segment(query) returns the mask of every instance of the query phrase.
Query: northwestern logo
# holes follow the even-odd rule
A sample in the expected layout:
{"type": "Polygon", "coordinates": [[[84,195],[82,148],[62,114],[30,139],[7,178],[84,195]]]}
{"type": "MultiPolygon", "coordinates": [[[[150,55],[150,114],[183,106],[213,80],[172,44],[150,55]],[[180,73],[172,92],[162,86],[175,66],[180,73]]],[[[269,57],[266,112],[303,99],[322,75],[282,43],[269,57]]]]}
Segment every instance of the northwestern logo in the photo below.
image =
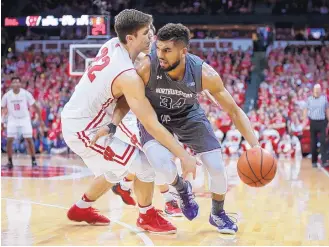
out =
{"type": "Polygon", "coordinates": [[[168,95],[172,95],[183,96],[185,98],[193,98],[193,94],[186,93],[180,90],[173,89],[169,88],[156,88],[156,93],[168,95]]]}

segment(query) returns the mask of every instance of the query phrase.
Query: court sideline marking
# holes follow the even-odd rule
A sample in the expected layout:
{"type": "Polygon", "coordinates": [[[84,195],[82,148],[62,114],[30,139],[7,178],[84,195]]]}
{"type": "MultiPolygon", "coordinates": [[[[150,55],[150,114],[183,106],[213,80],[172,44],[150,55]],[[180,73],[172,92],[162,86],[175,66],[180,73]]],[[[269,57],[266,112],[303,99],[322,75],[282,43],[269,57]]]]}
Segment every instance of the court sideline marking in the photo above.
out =
{"type": "Polygon", "coordinates": [[[329,177],[329,172],[324,168],[320,165],[321,166],[318,166],[323,173],[328,177],[329,177]]]}
{"type": "MultiPolygon", "coordinates": [[[[154,246],[154,244],[152,241],[145,233],[141,232],[130,225],[117,220],[111,219],[110,219],[111,221],[120,225],[128,229],[133,232],[144,242],[145,246],[154,246]]],[[[23,203],[29,203],[42,206],[51,207],[68,210],[69,208],[58,205],[42,203],[37,202],[33,201],[20,200],[11,198],[2,197],[1,199],[4,200],[9,200],[18,202],[23,203]]]]}

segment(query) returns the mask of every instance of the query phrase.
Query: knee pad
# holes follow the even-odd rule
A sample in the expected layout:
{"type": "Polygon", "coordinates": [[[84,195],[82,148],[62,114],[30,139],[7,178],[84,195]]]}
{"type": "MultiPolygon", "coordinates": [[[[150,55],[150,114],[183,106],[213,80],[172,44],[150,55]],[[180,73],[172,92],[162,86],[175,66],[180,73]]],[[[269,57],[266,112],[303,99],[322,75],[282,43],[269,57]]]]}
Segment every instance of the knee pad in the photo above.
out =
{"type": "Polygon", "coordinates": [[[218,194],[225,194],[227,191],[227,176],[224,162],[222,156],[221,149],[217,149],[212,151],[199,154],[201,160],[208,172],[209,176],[209,188],[211,192],[218,194]]]}
{"type": "Polygon", "coordinates": [[[155,177],[155,183],[158,185],[168,184],[172,184],[175,179],[177,175],[177,168],[175,163],[174,162],[174,156],[167,148],[163,147],[160,143],[155,140],[150,140],[152,141],[149,141],[143,146],[144,152],[148,160],[153,168],[154,168],[156,176],[155,177]]]}
{"type": "Polygon", "coordinates": [[[135,173],[136,176],[140,181],[145,182],[154,182],[155,178],[155,172],[153,167],[151,166],[144,153],[140,151],[140,153],[135,160],[129,170],[129,172],[135,173]]]}

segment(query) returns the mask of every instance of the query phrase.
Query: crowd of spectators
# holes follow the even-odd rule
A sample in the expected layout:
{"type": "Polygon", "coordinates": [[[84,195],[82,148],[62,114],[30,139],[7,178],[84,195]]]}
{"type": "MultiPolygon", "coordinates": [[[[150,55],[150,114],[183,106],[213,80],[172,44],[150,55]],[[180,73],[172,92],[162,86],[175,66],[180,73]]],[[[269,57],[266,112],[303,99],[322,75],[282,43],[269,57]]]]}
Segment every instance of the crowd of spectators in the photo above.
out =
{"type": "MultiPolygon", "coordinates": [[[[259,138],[262,147],[274,153],[279,157],[294,157],[298,154],[306,154],[310,153],[310,144],[309,123],[308,119],[303,119],[303,110],[306,105],[306,100],[308,96],[312,95],[312,88],[315,83],[319,83],[322,87],[329,100],[329,47],[325,46],[289,46],[284,48],[279,48],[271,50],[268,54],[267,61],[267,68],[263,71],[264,75],[264,80],[260,85],[257,103],[255,109],[248,113],[251,122],[256,134],[259,138]]],[[[215,130],[216,135],[224,143],[222,144],[224,154],[230,156],[237,156],[249,147],[237,129],[233,126],[229,116],[213,103],[205,96],[202,103],[215,130]]],[[[224,71],[221,72],[225,85],[233,95],[238,95],[233,92],[229,73],[226,78],[224,71]]],[[[238,84],[234,82],[233,87],[238,84]]]]}
{"type": "Polygon", "coordinates": [[[157,1],[153,0],[147,2],[144,8],[155,14],[187,14],[191,15],[196,14],[217,14],[224,13],[228,14],[232,13],[238,13],[243,14],[252,12],[253,2],[252,0],[218,0],[220,1],[212,0],[192,0],[176,1],[172,0],[164,1],[157,1]]]}
{"type": "Polygon", "coordinates": [[[291,14],[295,15],[302,14],[329,14],[329,0],[269,0],[265,1],[249,0],[195,0],[173,1],[175,0],[159,1],[152,0],[147,2],[143,8],[150,11],[155,14],[200,14],[212,14],[214,15],[223,13],[224,14],[247,14],[256,13],[261,9],[263,9],[259,12],[263,12],[265,8],[269,12],[275,15],[282,15],[291,14]]]}
{"type": "Polygon", "coordinates": [[[329,39],[329,28],[325,27],[326,28],[319,28],[313,33],[312,33],[310,28],[304,28],[284,27],[278,27],[274,29],[275,33],[275,39],[278,40],[284,40],[288,41],[292,40],[303,41],[310,40],[310,41],[314,40],[323,41],[328,41],[329,39]]]}
{"type": "MultiPolygon", "coordinates": [[[[251,118],[256,129],[262,133],[263,138],[268,138],[273,149],[277,154],[290,155],[294,155],[299,148],[302,153],[308,153],[310,148],[309,123],[308,119],[303,119],[303,110],[306,106],[307,97],[311,96],[314,84],[318,83],[322,86],[323,92],[329,98],[329,50],[328,46],[286,46],[288,47],[274,49],[268,53],[267,67],[264,71],[264,81],[260,84],[257,106],[256,110],[251,112],[251,118]],[[265,129],[272,129],[271,133],[266,137],[264,133],[265,129]]],[[[263,145],[269,145],[269,143],[264,140],[263,145]]]]}
{"type": "MultiPolygon", "coordinates": [[[[62,148],[64,144],[61,134],[60,113],[64,105],[68,101],[75,86],[79,81],[80,77],[73,77],[69,75],[68,60],[68,53],[66,52],[51,54],[38,53],[34,51],[27,51],[20,54],[9,53],[2,66],[2,80],[1,89],[2,96],[10,87],[10,80],[13,75],[21,76],[22,82],[22,86],[32,93],[42,110],[42,116],[38,116],[32,109],[33,138],[37,153],[51,153],[53,148],[62,148]],[[39,121],[40,117],[44,120],[47,128],[42,130],[39,121]]],[[[221,74],[227,88],[239,105],[243,106],[246,87],[250,81],[250,73],[252,68],[251,59],[252,48],[246,52],[230,49],[226,52],[205,52],[195,49],[191,51],[198,55],[217,70],[221,74]]],[[[15,145],[15,150],[19,152],[26,152],[25,143],[17,138],[15,145]]],[[[6,131],[2,128],[2,150],[5,151],[6,137],[6,131]]],[[[208,100],[200,95],[201,103],[208,100]]],[[[207,107],[211,107],[210,105],[204,104],[208,113],[207,107]]]]}
{"type": "Polygon", "coordinates": [[[117,0],[119,1],[111,0],[62,0],[56,1],[52,0],[38,1],[33,1],[29,0],[24,2],[24,6],[21,11],[25,15],[43,14],[62,15],[71,14],[69,15],[80,14],[94,14],[111,15],[115,15],[124,9],[135,7],[134,5],[134,1],[128,0],[117,0]]]}
{"type": "Polygon", "coordinates": [[[25,15],[30,15],[43,13],[48,14],[97,14],[115,15],[124,9],[131,8],[135,8],[155,14],[186,14],[190,15],[197,14],[212,14],[214,15],[222,13],[227,14],[247,14],[256,13],[260,9],[265,8],[274,14],[302,14],[313,13],[328,14],[329,10],[329,0],[254,0],[190,0],[176,1],[172,0],[162,1],[151,0],[147,1],[115,0],[62,0],[56,1],[52,0],[38,1],[27,0],[23,2],[24,6],[19,11],[25,15]]]}
{"type": "MultiPolygon", "coordinates": [[[[302,110],[305,105],[305,100],[311,93],[311,89],[314,83],[320,83],[329,98],[329,48],[325,46],[290,46],[283,48],[272,49],[268,54],[267,67],[264,71],[264,81],[260,84],[259,93],[256,109],[248,113],[253,126],[264,148],[271,149],[278,154],[282,153],[293,156],[296,150],[301,148],[303,143],[309,142],[308,129],[310,124],[302,118],[302,110]]],[[[21,76],[23,87],[30,91],[39,103],[42,109],[42,117],[38,116],[32,111],[33,137],[37,153],[54,153],[60,150],[67,151],[61,132],[60,113],[63,107],[68,100],[80,78],[69,76],[68,59],[68,53],[46,54],[27,51],[21,54],[8,54],[2,67],[2,94],[8,90],[10,85],[10,78],[14,75],[21,76]],[[44,120],[47,128],[42,130],[39,121],[40,117],[44,120]]],[[[246,89],[250,82],[250,75],[253,68],[251,60],[252,52],[251,48],[247,51],[229,49],[225,51],[202,51],[196,48],[191,48],[191,52],[199,56],[209,64],[220,74],[225,86],[239,106],[243,107],[246,89]]],[[[226,155],[239,154],[249,146],[232,124],[229,117],[219,106],[215,105],[207,95],[201,93],[199,100],[214,128],[218,137],[223,143],[223,149],[226,155]]],[[[15,145],[16,152],[26,152],[24,142],[18,139],[15,145]]],[[[6,133],[2,128],[2,150],[5,151],[6,133]]]]}
{"type": "Polygon", "coordinates": [[[328,14],[329,6],[329,1],[327,0],[276,0],[271,4],[272,8],[272,13],[275,14],[296,14],[294,15],[311,13],[318,14],[328,14]]]}
{"type": "MultiPolygon", "coordinates": [[[[75,85],[79,82],[79,78],[75,77],[70,77],[68,73],[68,54],[64,52],[59,54],[48,54],[38,53],[34,51],[27,51],[21,54],[17,54],[9,53],[2,66],[2,76],[1,93],[2,95],[9,90],[12,76],[20,76],[22,80],[22,87],[30,91],[41,107],[43,115],[39,116],[31,109],[33,132],[33,138],[37,153],[51,152],[58,148],[64,148],[63,139],[61,135],[60,112],[63,107],[70,97],[75,85]],[[47,129],[41,129],[40,127],[40,118],[44,119],[47,129]]],[[[19,152],[26,152],[25,144],[18,138],[15,144],[15,150],[19,152]]],[[[1,132],[2,138],[1,149],[5,151],[6,137],[6,132],[3,128],[1,132]]]]}

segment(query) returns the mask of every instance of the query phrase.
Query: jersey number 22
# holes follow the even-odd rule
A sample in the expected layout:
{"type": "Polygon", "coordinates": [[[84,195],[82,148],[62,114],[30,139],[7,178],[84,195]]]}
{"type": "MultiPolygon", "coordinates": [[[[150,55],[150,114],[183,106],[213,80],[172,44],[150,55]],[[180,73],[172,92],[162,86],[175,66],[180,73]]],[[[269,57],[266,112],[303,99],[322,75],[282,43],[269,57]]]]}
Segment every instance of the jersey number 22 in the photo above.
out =
{"type": "Polygon", "coordinates": [[[101,61],[103,63],[92,66],[88,69],[88,77],[91,82],[92,82],[95,80],[96,76],[94,72],[103,70],[110,62],[110,58],[111,57],[107,56],[108,52],[108,48],[104,47],[101,51],[101,52],[100,56],[96,57],[93,62],[98,62],[100,59],[101,61]]]}

